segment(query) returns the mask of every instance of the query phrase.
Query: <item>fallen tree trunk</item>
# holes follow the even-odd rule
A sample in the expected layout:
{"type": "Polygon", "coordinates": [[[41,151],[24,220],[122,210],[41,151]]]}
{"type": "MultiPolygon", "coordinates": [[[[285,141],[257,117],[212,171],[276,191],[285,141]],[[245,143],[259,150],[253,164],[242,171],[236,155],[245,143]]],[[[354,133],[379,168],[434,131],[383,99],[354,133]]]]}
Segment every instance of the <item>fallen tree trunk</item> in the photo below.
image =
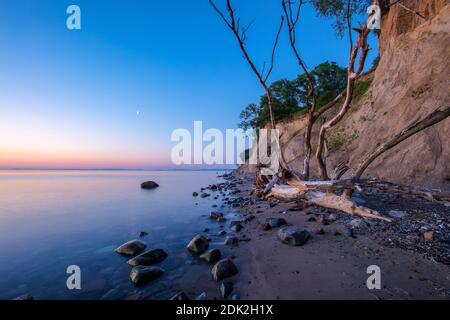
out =
{"type": "Polygon", "coordinates": [[[305,193],[302,192],[296,188],[288,186],[278,186],[274,187],[268,197],[274,197],[278,199],[290,201],[301,199],[305,199],[309,204],[342,211],[351,215],[372,219],[376,219],[391,222],[390,219],[383,216],[378,212],[358,205],[352,202],[350,198],[334,195],[336,194],[316,191],[305,193]]]}

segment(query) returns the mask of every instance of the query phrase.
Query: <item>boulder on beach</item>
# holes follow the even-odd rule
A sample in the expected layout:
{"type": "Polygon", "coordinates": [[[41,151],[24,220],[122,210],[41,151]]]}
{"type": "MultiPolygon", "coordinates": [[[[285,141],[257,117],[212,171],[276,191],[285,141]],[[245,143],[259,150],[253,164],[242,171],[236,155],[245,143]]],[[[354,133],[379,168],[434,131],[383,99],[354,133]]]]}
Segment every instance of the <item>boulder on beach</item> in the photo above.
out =
{"type": "Polygon", "coordinates": [[[305,244],[309,239],[311,235],[308,231],[302,228],[298,227],[285,227],[281,229],[280,229],[278,233],[278,237],[283,243],[288,244],[294,246],[300,246],[305,244]]]}
{"type": "Polygon", "coordinates": [[[145,284],[155,280],[156,279],[163,275],[165,271],[161,268],[157,267],[139,266],[135,266],[131,271],[130,276],[131,280],[134,284],[139,285],[145,284]]]}
{"type": "Polygon", "coordinates": [[[153,249],[155,250],[148,251],[137,256],[131,259],[127,262],[130,266],[135,266],[142,265],[146,266],[159,263],[167,258],[167,253],[161,249],[153,249]]]}
{"type": "Polygon", "coordinates": [[[220,259],[222,255],[220,250],[218,249],[212,249],[207,251],[200,256],[200,258],[211,264],[216,262],[220,259]]]}
{"type": "Polygon", "coordinates": [[[209,243],[208,239],[201,235],[197,235],[191,240],[187,246],[187,249],[192,252],[196,254],[201,254],[207,250],[209,245],[209,243]]]}
{"type": "Polygon", "coordinates": [[[147,246],[148,245],[144,242],[140,240],[132,240],[123,244],[114,250],[115,252],[125,256],[134,256],[139,254],[144,251],[147,246]]]}
{"type": "Polygon", "coordinates": [[[287,224],[286,220],[282,218],[268,218],[267,220],[266,218],[266,222],[272,229],[274,228],[278,228],[287,224]]]}
{"type": "Polygon", "coordinates": [[[228,258],[220,261],[215,264],[211,272],[214,280],[218,282],[218,281],[222,281],[223,279],[231,277],[237,274],[238,270],[236,266],[232,260],[228,258]]]}
{"type": "Polygon", "coordinates": [[[141,184],[141,188],[143,189],[150,190],[160,187],[159,186],[156,182],[152,181],[146,181],[141,184]]]}

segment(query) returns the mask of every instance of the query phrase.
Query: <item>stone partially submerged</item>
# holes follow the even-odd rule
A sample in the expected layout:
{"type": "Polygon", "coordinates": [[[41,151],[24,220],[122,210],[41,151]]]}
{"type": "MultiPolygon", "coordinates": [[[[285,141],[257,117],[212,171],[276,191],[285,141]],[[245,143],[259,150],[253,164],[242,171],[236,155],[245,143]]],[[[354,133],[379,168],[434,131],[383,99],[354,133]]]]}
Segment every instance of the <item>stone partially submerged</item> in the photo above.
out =
{"type": "Polygon", "coordinates": [[[207,250],[209,245],[209,241],[203,236],[201,235],[197,235],[191,240],[187,246],[187,249],[192,252],[196,254],[201,254],[207,250]]]}
{"type": "Polygon", "coordinates": [[[130,265],[134,267],[135,266],[141,265],[146,266],[159,263],[167,258],[167,254],[164,250],[160,249],[153,249],[155,250],[148,251],[137,256],[131,259],[127,262],[130,265]]]}
{"type": "Polygon", "coordinates": [[[159,186],[156,182],[152,181],[146,181],[141,184],[141,188],[143,189],[150,190],[158,188],[159,186]]]}
{"type": "Polygon", "coordinates": [[[222,255],[220,250],[218,249],[212,249],[207,251],[200,256],[200,258],[207,262],[211,264],[214,263],[220,259],[222,255]]]}
{"type": "Polygon", "coordinates": [[[162,268],[156,267],[140,266],[136,266],[131,270],[130,277],[132,282],[137,285],[142,285],[151,282],[155,280],[164,274],[165,271],[162,268]]]}
{"type": "Polygon", "coordinates": [[[236,266],[232,260],[228,258],[220,261],[215,264],[211,272],[214,280],[218,282],[218,281],[222,281],[223,279],[231,277],[237,274],[238,270],[236,266]]]}
{"type": "Polygon", "coordinates": [[[123,244],[114,250],[117,253],[126,256],[135,256],[139,254],[144,251],[147,246],[148,245],[144,242],[140,240],[132,240],[123,244]]]}
{"type": "Polygon", "coordinates": [[[279,240],[286,244],[294,246],[300,246],[305,244],[309,239],[311,235],[308,231],[302,228],[298,227],[284,227],[278,231],[278,236],[279,240]]]}

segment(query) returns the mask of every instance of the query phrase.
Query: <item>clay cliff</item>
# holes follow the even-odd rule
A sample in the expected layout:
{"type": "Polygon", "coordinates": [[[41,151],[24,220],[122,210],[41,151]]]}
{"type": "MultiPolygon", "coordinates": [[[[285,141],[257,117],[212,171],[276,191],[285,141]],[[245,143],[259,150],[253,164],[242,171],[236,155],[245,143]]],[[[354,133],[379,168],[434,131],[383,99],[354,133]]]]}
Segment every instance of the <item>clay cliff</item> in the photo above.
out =
{"type": "MultiPolygon", "coordinates": [[[[350,177],[362,159],[383,142],[398,133],[412,122],[424,117],[436,109],[450,104],[450,0],[406,1],[404,3],[426,16],[426,20],[398,6],[391,7],[383,16],[379,43],[380,61],[376,70],[363,76],[359,81],[357,94],[350,111],[340,123],[329,131],[327,137],[328,152],[327,165],[330,171],[341,162],[345,162],[351,169],[343,178],[350,177]]],[[[450,190],[450,118],[412,137],[381,156],[366,170],[364,178],[372,177],[398,183],[450,190]]],[[[293,170],[302,171],[303,163],[303,133],[307,120],[301,117],[278,124],[282,134],[281,144],[286,159],[293,170]]],[[[312,143],[314,152],[321,120],[314,126],[312,143]]],[[[317,162],[312,158],[311,166],[312,174],[318,177],[317,162]]],[[[326,112],[323,116],[329,119],[340,107],[339,103],[335,108],[326,112]]],[[[244,166],[243,170],[249,169],[244,166]]]]}

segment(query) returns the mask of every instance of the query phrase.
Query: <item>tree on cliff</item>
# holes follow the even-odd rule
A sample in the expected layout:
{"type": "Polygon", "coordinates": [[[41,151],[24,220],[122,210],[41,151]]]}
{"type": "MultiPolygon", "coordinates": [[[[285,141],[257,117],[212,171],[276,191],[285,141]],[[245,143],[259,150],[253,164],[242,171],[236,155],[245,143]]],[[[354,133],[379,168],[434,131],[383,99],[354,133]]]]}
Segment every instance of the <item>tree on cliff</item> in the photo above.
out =
{"type": "MultiPolygon", "coordinates": [[[[299,74],[295,80],[282,79],[274,82],[270,85],[273,102],[273,113],[276,121],[280,121],[291,117],[297,114],[304,114],[307,110],[307,102],[309,86],[308,80],[306,74],[299,74]]],[[[316,89],[317,106],[319,109],[327,104],[335,98],[346,86],[346,70],[335,63],[327,61],[315,67],[310,73],[311,79],[316,89]]],[[[260,104],[250,104],[240,113],[241,122],[238,126],[245,130],[252,128],[256,129],[264,127],[270,120],[267,93],[260,98],[260,104]]]]}
{"type": "MultiPolygon", "coordinates": [[[[352,3],[360,1],[346,0],[345,11],[342,1],[325,1],[314,0],[310,1],[318,8],[320,14],[326,15],[330,12],[335,12],[341,20],[343,14],[349,34],[350,50],[349,61],[346,74],[346,86],[345,91],[337,95],[331,102],[319,109],[317,101],[319,92],[316,87],[314,78],[307,68],[301,57],[296,45],[296,27],[299,20],[303,1],[281,0],[284,13],[276,37],[272,53],[270,68],[266,76],[259,72],[250,58],[245,47],[246,32],[248,28],[241,27],[240,19],[235,16],[236,9],[232,5],[230,0],[226,0],[226,8],[228,12],[229,18],[214,4],[213,0],[209,0],[212,6],[226,24],[232,31],[247,62],[265,90],[267,97],[267,108],[269,116],[269,129],[277,128],[274,112],[278,96],[273,94],[273,87],[266,84],[274,65],[274,54],[284,21],[286,21],[291,47],[300,67],[303,71],[307,85],[306,96],[304,102],[308,117],[308,123],[305,131],[304,160],[304,172],[301,178],[290,169],[284,158],[282,150],[278,154],[280,167],[280,171],[274,174],[271,180],[262,179],[258,169],[255,185],[257,189],[255,194],[262,196],[272,196],[292,200],[302,201],[306,203],[339,210],[353,215],[391,221],[376,211],[358,205],[351,200],[351,192],[362,187],[375,188],[402,193],[407,193],[433,199],[445,199],[450,200],[450,195],[427,191],[422,191],[381,182],[374,183],[360,180],[362,173],[375,159],[388,150],[421,131],[442,121],[450,116],[450,106],[442,106],[421,120],[413,123],[391,139],[380,145],[366,158],[362,161],[356,173],[351,180],[341,180],[342,173],[347,169],[345,165],[338,166],[335,170],[335,174],[330,179],[327,171],[325,145],[327,130],[336,125],[341,121],[349,110],[353,100],[356,81],[362,74],[369,49],[367,41],[376,13],[375,8],[371,11],[365,23],[358,28],[353,28],[358,34],[357,40],[353,42],[351,30],[351,21],[352,13],[356,10],[352,3]],[[309,161],[311,154],[311,130],[316,120],[320,118],[324,112],[341,102],[337,113],[327,121],[323,121],[320,130],[316,156],[323,180],[309,181],[309,161]],[[280,179],[284,180],[290,186],[274,187],[280,179]],[[334,194],[335,189],[345,191],[340,195],[334,194]],[[335,3],[341,3],[342,7],[336,7],[335,3]]],[[[383,10],[387,1],[381,0],[370,0],[372,4],[383,10]]],[[[401,1],[396,1],[392,5],[400,5],[407,10],[419,15],[413,8],[406,7],[401,1]]],[[[287,99],[288,103],[294,103],[295,99],[287,99]]],[[[282,82],[280,88],[285,88],[287,84],[282,82]]],[[[292,97],[281,94],[283,99],[292,97]]]]}

